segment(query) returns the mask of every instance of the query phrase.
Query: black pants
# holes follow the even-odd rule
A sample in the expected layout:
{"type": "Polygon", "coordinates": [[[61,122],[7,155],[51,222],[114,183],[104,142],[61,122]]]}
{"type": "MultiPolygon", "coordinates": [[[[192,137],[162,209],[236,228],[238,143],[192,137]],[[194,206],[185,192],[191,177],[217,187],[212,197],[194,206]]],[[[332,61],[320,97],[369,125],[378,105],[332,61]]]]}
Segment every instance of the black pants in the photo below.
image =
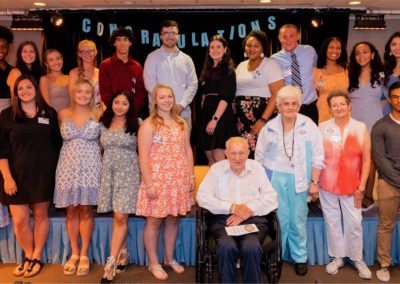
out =
{"type": "Polygon", "coordinates": [[[211,234],[216,238],[219,279],[223,283],[236,283],[236,264],[239,257],[243,275],[243,283],[261,283],[261,264],[262,252],[261,243],[268,232],[268,222],[264,216],[260,216],[252,217],[240,224],[255,224],[259,230],[259,232],[236,237],[228,236],[225,229],[226,225],[226,221],[229,215],[212,215],[209,220],[210,230],[211,234]]]}
{"type": "Polygon", "coordinates": [[[303,104],[300,109],[299,112],[300,113],[307,116],[313,120],[316,125],[318,125],[319,116],[318,113],[317,104],[317,100],[315,100],[315,101],[307,105],[303,104]]]}

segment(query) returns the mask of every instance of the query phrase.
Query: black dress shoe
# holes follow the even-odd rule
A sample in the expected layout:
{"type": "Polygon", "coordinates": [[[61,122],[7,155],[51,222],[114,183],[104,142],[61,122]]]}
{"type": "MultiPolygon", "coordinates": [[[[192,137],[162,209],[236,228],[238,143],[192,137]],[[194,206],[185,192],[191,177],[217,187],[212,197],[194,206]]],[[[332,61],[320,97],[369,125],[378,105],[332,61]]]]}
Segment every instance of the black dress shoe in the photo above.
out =
{"type": "Polygon", "coordinates": [[[307,274],[307,263],[295,263],[295,273],[299,276],[303,276],[307,274]]]}

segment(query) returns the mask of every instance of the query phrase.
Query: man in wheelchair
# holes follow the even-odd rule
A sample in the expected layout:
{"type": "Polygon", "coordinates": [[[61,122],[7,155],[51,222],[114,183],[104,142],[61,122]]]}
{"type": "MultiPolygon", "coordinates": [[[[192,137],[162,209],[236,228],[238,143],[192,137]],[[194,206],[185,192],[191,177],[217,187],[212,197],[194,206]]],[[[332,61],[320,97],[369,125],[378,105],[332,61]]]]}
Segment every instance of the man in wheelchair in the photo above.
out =
{"type": "Polygon", "coordinates": [[[232,137],[226,143],[226,152],[227,159],[216,163],[212,165],[200,186],[196,198],[199,206],[210,211],[208,223],[211,235],[215,236],[218,267],[220,281],[224,283],[236,283],[236,264],[239,257],[243,275],[243,283],[261,283],[261,268],[262,248],[261,243],[268,232],[269,225],[265,216],[278,207],[277,195],[269,181],[261,164],[251,159],[248,159],[249,149],[247,141],[241,137],[232,137]],[[256,224],[258,232],[245,234],[240,236],[228,236],[225,228],[245,224],[256,224]]]}

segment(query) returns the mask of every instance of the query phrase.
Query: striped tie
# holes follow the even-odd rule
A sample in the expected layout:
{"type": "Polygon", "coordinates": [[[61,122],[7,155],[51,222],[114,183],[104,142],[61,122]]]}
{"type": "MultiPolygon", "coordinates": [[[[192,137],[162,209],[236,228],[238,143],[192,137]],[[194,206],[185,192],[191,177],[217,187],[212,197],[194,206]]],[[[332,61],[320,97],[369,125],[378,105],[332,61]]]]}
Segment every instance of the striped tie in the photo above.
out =
{"type": "Polygon", "coordinates": [[[292,85],[294,86],[298,86],[303,92],[302,87],[302,86],[300,70],[296,55],[295,53],[291,53],[292,62],[291,63],[292,81],[292,85]]]}

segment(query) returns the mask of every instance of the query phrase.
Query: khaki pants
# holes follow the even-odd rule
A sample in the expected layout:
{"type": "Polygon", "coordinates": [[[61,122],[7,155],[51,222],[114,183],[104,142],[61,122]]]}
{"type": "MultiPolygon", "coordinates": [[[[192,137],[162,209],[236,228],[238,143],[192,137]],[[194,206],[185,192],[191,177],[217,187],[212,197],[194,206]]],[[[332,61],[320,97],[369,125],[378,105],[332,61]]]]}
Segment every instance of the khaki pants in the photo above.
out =
{"type": "Polygon", "coordinates": [[[394,227],[396,223],[398,215],[398,211],[400,207],[400,191],[382,179],[378,179],[378,189],[377,193],[378,197],[379,215],[379,220],[377,230],[377,246],[378,260],[382,266],[389,266],[392,260],[390,252],[391,250],[391,244],[394,227]]]}

